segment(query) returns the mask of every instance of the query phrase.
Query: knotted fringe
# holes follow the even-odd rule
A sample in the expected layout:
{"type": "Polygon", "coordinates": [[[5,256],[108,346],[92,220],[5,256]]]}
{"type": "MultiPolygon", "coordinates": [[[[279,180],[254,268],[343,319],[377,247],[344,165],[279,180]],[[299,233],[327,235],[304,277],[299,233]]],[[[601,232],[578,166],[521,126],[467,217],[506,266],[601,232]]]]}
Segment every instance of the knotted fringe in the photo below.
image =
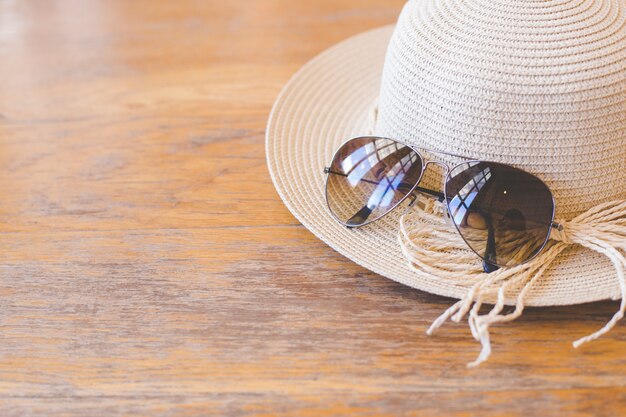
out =
{"type": "Polygon", "coordinates": [[[526,297],[533,285],[541,278],[552,263],[569,245],[577,244],[607,256],[614,266],[621,291],[621,302],[619,310],[604,327],[592,334],[573,342],[575,348],[606,333],[623,317],[626,310],[626,257],[626,201],[614,201],[599,205],[567,222],[559,222],[563,227],[561,231],[553,229],[548,243],[541,253],[530,262],[511,268],[503,268],[488,274],[477,268],[468,271],[468,265],[480,265],[477,256],[470,250],[451,224],[446,224],[443,205],[431,199],[421,199],[420,208],[407,210],[400,219],[399,238],[403,253],[409,262],[410,267],[438,281],[447,280],[451,285],[467,287],[466,295],[436,319],[427,331],[429,336],[449,319],[457,323],[467,315],[469,327],[474,338],[481,343],[482,349],[478,357],[467,366],[474,367],[487,360],[491,353],[489,328],[492,324],[512,321],[522,314],[526,297]],[[507,296],[516,296],[515,310],[507,314],[502,313],[507,296]],[[484,302],[494,303],[490,313],[480,315],[479,311],[484,302]]]}

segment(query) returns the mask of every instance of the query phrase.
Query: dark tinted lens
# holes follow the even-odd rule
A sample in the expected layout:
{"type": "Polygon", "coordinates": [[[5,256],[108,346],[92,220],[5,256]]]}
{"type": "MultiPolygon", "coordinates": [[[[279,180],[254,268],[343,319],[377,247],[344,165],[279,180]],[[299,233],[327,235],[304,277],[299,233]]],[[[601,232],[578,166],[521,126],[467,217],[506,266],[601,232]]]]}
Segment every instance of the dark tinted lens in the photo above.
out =
{"type": "Polygon", "coordinates": [[[489,263],[501,266],[512,266],[520,264],[531,258],[541,250],[548,238],[554,210],[551,192],[545,184],[535,176],[521,170],[502,164],[475,161],[459,165],[451,171],[445,187],[450,216],[468,245],[480,256],[489,263]]]}
{"type": "Polygon", "coordinates": [[[359,226],[367,222],[375,220],[388,212],[407,195],[420,178],[422,167],[421,157],[409,147],[388,139],[367,137],[353,139],[344,144],[338,151],[331,164],[328,175],[326,193],[329,207],[338,220],[350,226],[359,226]]]}

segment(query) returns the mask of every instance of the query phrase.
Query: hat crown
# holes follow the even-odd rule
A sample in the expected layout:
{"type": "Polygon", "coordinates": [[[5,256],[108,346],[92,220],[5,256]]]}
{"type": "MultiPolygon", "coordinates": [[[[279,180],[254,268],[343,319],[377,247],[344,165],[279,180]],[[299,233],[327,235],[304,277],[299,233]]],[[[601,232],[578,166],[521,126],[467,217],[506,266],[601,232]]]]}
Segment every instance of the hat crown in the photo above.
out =
{"type": "Polygon", "coordinates": [[[626,16],[624,0],[523,1],[519,0],[411,0],[404,7],[387,50],[378,105],[377,134],[403,140],[413,145],[474,158],[508,163],[536,174],[550,186],[555,198],[558,216],[569,218],[602,202],[626,198],[626,16]]]}

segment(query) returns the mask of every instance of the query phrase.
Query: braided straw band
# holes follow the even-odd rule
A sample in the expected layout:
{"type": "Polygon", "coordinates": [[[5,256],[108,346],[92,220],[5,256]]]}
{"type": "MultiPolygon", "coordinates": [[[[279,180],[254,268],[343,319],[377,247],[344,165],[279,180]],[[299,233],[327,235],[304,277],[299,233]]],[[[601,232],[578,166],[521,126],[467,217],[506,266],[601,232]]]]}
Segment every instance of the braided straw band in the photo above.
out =
{"type": "Polygon", "coordinates": [[[444,218],[445,207],[434,199],[426,198],[420,200],[418,205],[413,205],[400,217],[399,239],[402,251],[412,269],[431,276],[435,279],[446,280],[467,288],[466,295],[435,320],[426,333],[430,335],[448,319],[458,322],[467,314],[470,329],[474,338],[482,343],[482,350],[476,360],[467,365],[473,367],[487,360],[491,352],[489,329],[490,324],[511,321],[522,315],[526,295],[535,282],[541,279],[556,258],[571,245],[580,245],[607,256],[614,266],[621,291],[621,302],[619,310],[603,328],[574,342],[574,347],[595,339],[607,332],[622,318],[626,309],[626,257],[626,201],[617,201],[601,204],[569,221],[558,221],[564,227],[560,231],[552,229],[549,242],[541,253],[530,262],[511,268],[503,268],[488,274],[477,267],[468,271],[467,265],[480,265],[476,260],[476,254],[470,250],[457,232],[444,218]],[[511,295],[516,296],[516,305],[513,313],[501,314],[506,298],[511,295]],[[489,313],[482,315],[478,313],[483,303],[495,300],[495,304],[489,313]]]}

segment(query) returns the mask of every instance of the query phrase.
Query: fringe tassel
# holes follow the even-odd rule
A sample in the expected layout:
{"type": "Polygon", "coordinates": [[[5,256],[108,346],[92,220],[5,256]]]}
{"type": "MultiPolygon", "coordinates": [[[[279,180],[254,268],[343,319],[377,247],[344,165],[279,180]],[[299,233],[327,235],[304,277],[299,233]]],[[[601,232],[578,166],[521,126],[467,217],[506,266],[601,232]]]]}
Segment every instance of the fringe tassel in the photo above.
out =
{"type": "Polygon", "coordinates": [[[523,312],[527,294],[559,255],[572,244],[577,244],[607,256],[615,268],[621,291],[621,302],[619,310],[605,326],[591,335],[581,338],[572,344],[576,348],[605,334],[623,317],[626,310],[626,259],[623,252],[626,252],[626,201],[615,201],[599,205],[567,222],[558,222],[564,226],[562,231],[553,230],[551,240],[541,253],[530,262],[511,268],[503,268],[489,274],[477,269],[468,271],[467,265],[476,264],[476,256],[451,226],[442,221],[444,210],[442,204],[430,199],[424,199],[419,210],[407,210],[400,219],[399,238],[402,250],[409,263],[410,267],[436,280],[447,280],[455,285],[466,286],[468,290],[464,297],[448,309],[435,320],[427,331],[430,336],[448,320],[458,322],[467,316],[472,336],[483,345],[480,354],[468,367],[475,367],[488,359],[491,353],[491,346],[489,329],[492,324],[508,322],[517,319],[523,312]],[[502,314],[507,295],[515,295],[516,299],[515,309],[507,314],[502,314]],[[493,303],[493,308],[486,314],[480,316],[479,311],[485,301],[493,303]]]}

